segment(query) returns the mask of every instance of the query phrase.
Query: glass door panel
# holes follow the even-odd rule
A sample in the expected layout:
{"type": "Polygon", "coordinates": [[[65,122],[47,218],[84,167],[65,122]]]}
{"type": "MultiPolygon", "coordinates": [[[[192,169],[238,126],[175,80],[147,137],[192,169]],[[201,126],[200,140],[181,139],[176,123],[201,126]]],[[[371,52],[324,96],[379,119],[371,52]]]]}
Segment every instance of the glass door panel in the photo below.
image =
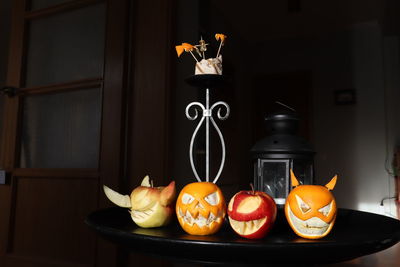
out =
{"type": "Polygon", "coordinates": [[[53,94],[25,96],[23,100],[23,109],[20,154],[20,168],[97,168],[99,155],[101,115],[101,89],[98,88],[53,94]]]}
{"type": "Polygon", "coordinates": [[[59,83],[96,77],[101,77],[103,73],[105,29],[105,4],[101,3],[63,13],[36,19],[30,21],[28,28],[28,40],[25,77],[25,87],[31,87],[59,83]]]}

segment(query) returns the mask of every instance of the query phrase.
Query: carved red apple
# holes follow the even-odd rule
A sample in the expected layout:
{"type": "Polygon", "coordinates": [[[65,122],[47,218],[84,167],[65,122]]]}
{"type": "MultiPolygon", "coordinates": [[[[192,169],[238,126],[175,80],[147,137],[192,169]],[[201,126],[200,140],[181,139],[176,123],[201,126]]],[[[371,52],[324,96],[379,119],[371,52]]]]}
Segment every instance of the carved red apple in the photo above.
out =
{"type": "Polygon", "coordinates": [[[276,219],[277,209],[275,202],[269,195],[264,192],[252,190],[254,191],[241,191],[234,195],[230,201],[228,207],[228,216],[231,227],[236,233],[243,237],[250,239],[259,239],[264,237],[271,229],[276,219]]]}

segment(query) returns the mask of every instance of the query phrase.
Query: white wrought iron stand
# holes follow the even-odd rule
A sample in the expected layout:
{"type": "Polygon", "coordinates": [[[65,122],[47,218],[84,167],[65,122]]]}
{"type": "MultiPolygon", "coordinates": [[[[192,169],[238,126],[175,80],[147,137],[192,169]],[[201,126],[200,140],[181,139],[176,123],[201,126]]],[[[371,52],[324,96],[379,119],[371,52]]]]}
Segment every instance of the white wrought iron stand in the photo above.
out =
{"type": "Polygon", "coordinates": [[[210,107],[209,99],[210,97],[209,88],[206,88],[206,101],[205,106],[199,102],[193,102],[189,104],[186,108],[186,117],[190,120],[196,120],[198,116],[198,111],[196,107],[197,106],[203,114],[196,128],[195,129],[190,142],[190,147],[189,154],[191,166],[194,174],[196,178],[199,182],[203,182],[202,181],[199,176],[194,163],[193,156],[193,151],[194,141],[198,132],[204,121],[206,122],[206,177],[205,181],[209,182],[210,178],[210,172],[209,174],[210,164],[210,142],[209,137],[210,125],[210,121],[216,130],[219,136],[221,142],[222,148],[222,157],[220,166],[217,174],[212,182],[216,183],[218,179],[222,172],[224,165],[226,152],[225,148],[225,144],[223,136],[213,117],[212,111],[217,107],[221,105],[218,110],[217,115],[220,120],[225,120],[229,117],[230,111],[229,105],[223,101],[219,101],[215,103],[210,107]],[[195,115],[191,116],[189,113],[191,107],[194,107],[195,115]],[[221,109],[224,106],[226,110],[225,115],[221,115],[221,109]]]}

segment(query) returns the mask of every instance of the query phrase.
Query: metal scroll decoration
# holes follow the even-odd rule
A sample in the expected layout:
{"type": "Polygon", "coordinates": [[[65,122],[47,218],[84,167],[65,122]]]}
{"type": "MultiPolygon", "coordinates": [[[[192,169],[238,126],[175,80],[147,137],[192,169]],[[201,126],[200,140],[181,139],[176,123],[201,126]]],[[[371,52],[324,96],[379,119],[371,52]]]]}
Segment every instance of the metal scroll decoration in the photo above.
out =
{"type": "Polygon", "coordinates": [[[191,139],[190,144],[189,154],[192,170],[198,182],[203,182],[199,176],[194,163],[193,156],[193,151],[194,141],[196,137],[199,130],[205,121],[206,129],[206,181],[209,182],[210,178],[210,171],[209,173],[210,165],[210,144],[209,140],[210,126],[210,121],[217,132],[221,142],[222,149],[222,153],[220,166],[218,171],[213,181],[211,182],[216,183],[222,172],[224,166],[226,153],[224,139],[222,134],[213,117],[213,110],[219,106],[217,113],[218,120],[226,120],[229,116],[230,112],[230,108],[228,104],[222,101],[215,102],[210,108],[209,97],[209,90],[207,87],[206,92],[206,102],[205,106],[199,102],[193,102],[189,104],[186,108],[186,117],[190,120],[195,121],[198,117],[199,113],[198,108],[202,112],[202,116],[196,128],[195,129],[191,139]],[[189,113],[192,106],[195,112],[193,116],[189,113]],[[225,108],[224,116],[221,112],[222,108],[225,108]]]}

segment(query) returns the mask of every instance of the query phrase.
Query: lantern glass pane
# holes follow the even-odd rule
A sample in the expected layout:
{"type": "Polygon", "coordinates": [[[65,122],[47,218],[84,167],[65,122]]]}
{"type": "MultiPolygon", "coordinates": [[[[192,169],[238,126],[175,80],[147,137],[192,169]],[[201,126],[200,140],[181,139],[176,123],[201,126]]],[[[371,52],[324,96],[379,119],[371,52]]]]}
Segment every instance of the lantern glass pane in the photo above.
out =
{"type": "Polygon", "coordinates": [[[309,185],[313,184],[313,178],[312,180],[313,174],[313,166],[312,161],[308,160],[304,160],[297,159],[293,160],[293,169],[296,176],[300,184],[309,185]]]}
{"type": "Polygon", "coordinates": [[[262,160],[262,179],[263,191],[270,195],[276,199],[285,199],[288,193],[288,187],[289,160],[262,160]]]}

